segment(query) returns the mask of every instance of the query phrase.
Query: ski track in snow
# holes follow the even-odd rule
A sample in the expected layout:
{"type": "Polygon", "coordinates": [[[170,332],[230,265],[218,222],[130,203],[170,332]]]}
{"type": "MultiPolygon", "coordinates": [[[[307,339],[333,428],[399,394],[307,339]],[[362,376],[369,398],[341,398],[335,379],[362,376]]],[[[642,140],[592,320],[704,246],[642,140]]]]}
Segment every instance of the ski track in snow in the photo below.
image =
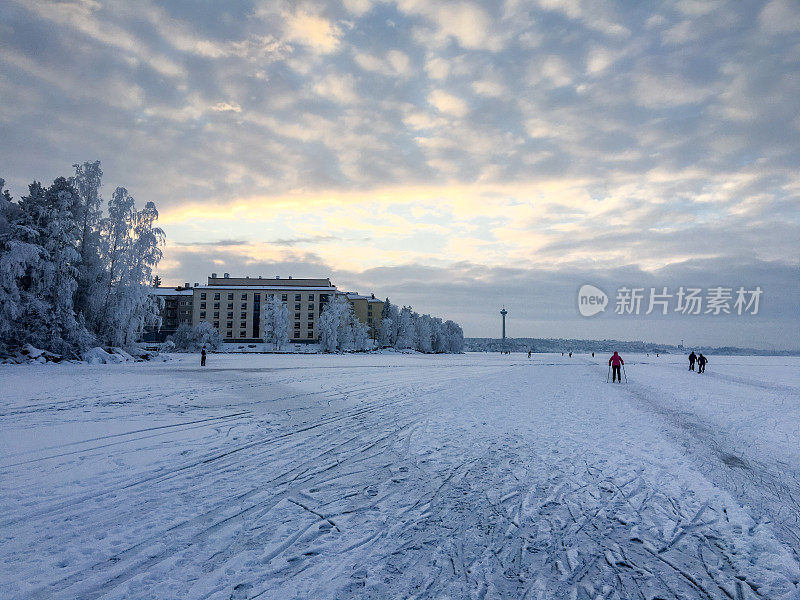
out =
{"type": "Polygon", "coordinates": [[[470,354],[458,356],[381,355],[317,356],[210,355],[208,369],[198,369],[195,356],[180,356],[172,364],[0,366],[3,387],[0,411],[0,598],[51,599],[496,598],[798,600],[800,591],[800,358],[713,357],[706,374],[687,372],[683,357],[626,356],[627,385],[606,384],[607,358],[470,354]]]}

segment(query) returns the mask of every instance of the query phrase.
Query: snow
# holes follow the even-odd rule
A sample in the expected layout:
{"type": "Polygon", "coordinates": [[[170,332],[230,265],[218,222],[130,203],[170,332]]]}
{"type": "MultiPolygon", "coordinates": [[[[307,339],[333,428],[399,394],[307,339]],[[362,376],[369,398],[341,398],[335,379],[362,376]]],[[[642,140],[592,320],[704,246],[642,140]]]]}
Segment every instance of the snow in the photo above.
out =
{"type": "Polygon", "coordinates": [[[629,384],[606,384],[607,356],[497,354],[425,355],[423,354],[286,355],[210,354],[203,370],[196,355],[175,355],[170,363],[0,365],[0,562],[0,597],[33,599],[388,598],[637,598],[786,599],[800,596],[800,448],[800,359],[791,357],[711,357],[705,374],[690,372],[683,356],[624,356],[629,384]]]}

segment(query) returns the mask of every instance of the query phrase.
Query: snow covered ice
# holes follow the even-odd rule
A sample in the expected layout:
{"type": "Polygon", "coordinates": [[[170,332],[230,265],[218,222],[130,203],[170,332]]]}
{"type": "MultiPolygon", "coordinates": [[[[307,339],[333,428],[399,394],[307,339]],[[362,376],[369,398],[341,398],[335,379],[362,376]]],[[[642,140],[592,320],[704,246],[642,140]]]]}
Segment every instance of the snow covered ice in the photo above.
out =
{"type": "Polygon", "coordinates": [[[683,356],[624,356],[629,385],[606,384],[607,356],[513,355],[211,355],[204,370],[194,354],[155,364],[1,366],[0,416],[0,598],[28,599],[553,598],[797,599],[800,595],[800,359],[780,357],[712,357],[705,374],[690,372],[683,356]]]}

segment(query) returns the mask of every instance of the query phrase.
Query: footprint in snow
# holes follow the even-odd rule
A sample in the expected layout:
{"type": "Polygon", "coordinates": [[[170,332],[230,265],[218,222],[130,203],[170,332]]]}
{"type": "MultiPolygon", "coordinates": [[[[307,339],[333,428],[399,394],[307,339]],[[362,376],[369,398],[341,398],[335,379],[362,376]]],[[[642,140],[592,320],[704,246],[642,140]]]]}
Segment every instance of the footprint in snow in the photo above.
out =
{"type": "Polygon", "coordinates": [[[374,497],[378,495],[378,490],[373,487],[369,487],[365,489],[365,493],[367,496],[374,497]]]}
{"type": "Polygon", "coordinates": [[[232,600],[243,600],[249,597],[249,592],[253,586],[251,583],[241,583],[234,586],[234,587],[229,598],[232,600]]]}

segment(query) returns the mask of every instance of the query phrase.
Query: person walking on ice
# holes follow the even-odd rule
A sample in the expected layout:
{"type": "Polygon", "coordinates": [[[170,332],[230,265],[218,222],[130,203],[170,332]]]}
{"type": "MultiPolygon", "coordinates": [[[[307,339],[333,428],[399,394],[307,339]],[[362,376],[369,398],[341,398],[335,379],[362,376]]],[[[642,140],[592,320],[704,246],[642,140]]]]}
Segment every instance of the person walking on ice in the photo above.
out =
{"type": "Polygon", "coordinates": [[[621,366],[625,364],[623,360],[616,350],[612,356],[608,362],[612,369],[612,383],[618,380],[621,384],[621,366]]]}
{"type": "Polygon", "coordinates": [[[203,347],[201,351],[201,367],[207,366],[206,365],[206,357],[207,353],[205,347],[203,347]]]}
{"type": "Polygon", "coordinates": [[[705,370],[705,366],[709,360],[701,353],[698,358],[697,360],[698,364],[698,373],[703,373],[705,370]]]}
{"type": "Polygon", "coordinates": [[[694,352],[694,351],[692,351],[688,358],[689,358],[689,370],[694,371],[694,366],[696,359],[697,361],[697,357],[694,352]]]}

